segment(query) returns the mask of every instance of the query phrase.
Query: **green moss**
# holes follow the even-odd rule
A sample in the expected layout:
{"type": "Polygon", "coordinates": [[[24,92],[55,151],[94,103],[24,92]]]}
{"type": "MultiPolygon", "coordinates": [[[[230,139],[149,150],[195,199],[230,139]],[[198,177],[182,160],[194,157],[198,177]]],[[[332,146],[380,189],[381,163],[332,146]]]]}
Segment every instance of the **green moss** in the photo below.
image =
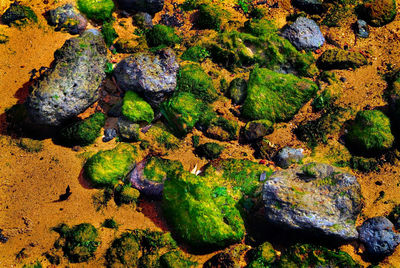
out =
{"type": "Polygon", "coordinates": [[[111,0],[77,0],[78,9],[83,13],[90,19],[98,20],[103,21],[109,21],[112,17],[112,13],[115,7],[114,2],[111,0]]]}
{"type": "Polygon", "coordinates": [[[312,163],[302,166],[301,170],[302,170],[303,175],[310,177],[316,177],[317,175],[316,163],[312,163]]]}
{"type": "Polygon", "coordinates": [[[206,102],[211,102],[215,101],[217,97],[217,93],[214,87],[212,80],[203,70],[200,65],[194,64],[190,64],[182,67],[179,71],[177,82],[177,90],[180,92],[188,92],[193,94],[197,98],[202,100],[206,102]]]}
{"type": "Polygon", "coordinates": [[[79,262],[77,263],[88,261],[92,257],[93,257],[96,250],[100,243],[98,237],[98,232],[96,228],[92,225],[88,223],[83,223],[70,228],[66,224],[62,224],[52,229],[60,234],[60,238],[56,241],[55,246],[58,247],[62,247],[64,253],[68,258],[71,262],[79,262]]]}
{"type": "Polygon", "coordinates": [[[135,92],[131,91],[127,91],[125,94],[123,101],[122,110],[122,114],[128,119],[133,122],[139,122],[143,121],[149,123],[153,122],[154,116],[154,112],[151,106],[144,100],[135,92]]]}
{"type": "Polygon", "coordinates": [[[175,33],[175,29],[171,27],[165,25],[157,24],[152,28],[147,31],[146,32],[146,39],[149,46],[150,47],[171,46],[178,44],[181,42],[181,38],[175,33]]]}
{"type": "Polygon", "coordinates": [[[367,158],[354,156],[350,159],[350,163],[349,164],[352,169],[354,169],[358,170],[362,172],[366,172],[379,171],[378,162],[376,159],[372,158],[367,158]]]}
{"type": "Polygon", "coordinates": [[[25,264],[21,267],[24,268],[41,268],[43,267],[40,261],[37,260],[37,261],[31,264],[25,264]]]}
{"type": "Polygon", "coordinates": [[[107,250],[106,257],[107,262],[109,267],[135,267],[137,266],[140,250],[140,242],[136,236],[129,232],[124,233],[118,238],[113,241],[111,247],[107,250]]]}
{"type": "Polygon", "coordinates": [[[367,60],[361,53],[343,50],[343,49],[334,48],[327,50],[318,58],[317,63],[318,67],[325,70],[336,69],[341,69],[356,68],[368,64],[367,60]]]}
{"type": "Polygon", "coordinates": [[[317,111],[319,111],[323,110],[332,105],[332,103],[334,100],[334,98],[329,90],[325,90],[318,94],[317,97],[313,100],[312,104],[313,108],[317,111]]]}
{"type": "Polygon", "coordinates": [[[26,151],[26,152],[35,153],[39,152],[43,150],[43,141],[30,139],[31,138],[22,138],[17,142],[17,146],[26,151]]]}
{"type": "Polygon", "coordinates": [[[239,131],[239,126],[237,122],[233,120],[229,120],[219,116],[216,116],[201,126],[206,127],[205,134],[207,136],[211,138],[223,141],[227,141],[234,140],[238,139],[239,131]]]}
{"type": "Polygon", "coordinates": [[[143,171],[143,173],[146,178],[147,179],[151,181],[158,182],[162,182],[167,178],[173,176],[176,172],[180,172],[183,171],[183,167],[181,163],[181,162],[175,160],[164,159],[160,157],[151,157],[147,162],[143,171]]]}
{"type": "Polygon", "coordinates": [[[130,145],[122,143],[113,149],[105,151],[101,151],[97,153],[93,156],[88,159],[84,166],[84,173],[85,177],[92,185],[96,187],[113,186],[118,183],[118,180],[123,179],[131,169],[133,167],[136,155],[136,148],[130,145]]]}
{"type": "Polygon", "coordinates": [[[229,15],[216,5],[212,4],[208,5],[204,4],[199,6],[198,11],[198,16],[196,22],[196,26],[201,29],[212,29],[217,31],[220,30],[222,22],[222,18],[229,15]]]}
{"type": "Polygon", "coordinates": [[[101,32],[105,41],[106,45],[109,47],[113,44],[115,39],[119,37],[113,26],[114,21],[112,21],[104,23],[101,29],[101,32]]]}
{"type": "Polygon", "coordinates": [[[165,182],[162,203],[164,214],[168,222],[175,231],[178,236],[194,248],[199,249],[210,249],[216,247],[223,247],[241,240],[244,235],[244,225],[239,212],[235,207],[236,202],[230,195],[225,187],[221,187],[211,184],[213,180],[204,178],[188,173],[180,173],[165,182]]]}
{"type": "Polygon", "coordinates": [[[265,242],[259,246],[255,249],[252,255],[249,263],[247,267],[248,268],[254,268],[269,267],[275,262],[277,255],[277,253],[269,242],[265,242]]]}
{"type": "Polygon", "coordinates": [[[165,148],[167,150],[174,150],[178,148],[180,144],[180,140],[172,134],[162,125],[157,125],[159,126],[152,126],[148,132],[146,134],[146,138],[152,138],[148,140],[151,144],[153,147],[154,145],[165,148]],[[155,140],[155,145],[154,143],[155,140]]]}
{"type": "Polygon", "coordinates": [[[235,79],[231,81],[227,94],[228,98],[232,99],[232,102],[235,104],[242,104],[246,97],[247,93],[247,83],[245,79],[239,78],[235,78],[235,79]]]}
{"type": "Polygon", "coordinates": [[[347,146],[360,154],[369,155],[377,154],[392,147],[394,141],[394,137],[391,132],[390,122],[387,116],[379,110],[369,110],[367,111],[361,111],[357,113],[354,123],[349,126],[347,135],[345,137],[347,146]]]}
{"type": "Polygon", "coordinates": [[[210,56],[210,55],[206,48],[202,47],[197,45],[198,46],[193,46],[188,49],[182,54],[181,59],[195,62],[203,62],[206,58],[210,56]]]}
{"type": "Polygon", "coordinates": [[[200,139],[200,137],[196,135],[195,135],[193,136],[192,137],[192,143],[194,148],[195,148],[199,145],[200,139]]]}
{"type": "Polygon", "coordinates": [[[128,204],[136,204],[140,195],[140,192],[136,189],[132,187],[129,185],[119,185],[115,188],[114,193],[114,198],[117,205],[128,204]]]}
{"type": "Polygon", "coordinates": [[[115,218],[107,218],[109,219],[105,219],[101,226],[106,228],[118,230],[119,226],[119,224],[113,219],[115,218]]]}
{"type": "Polygon", "coordinates": [[[106,119],[105,115],[102,113],[95,113],[86,119],[73,124],[67,127],[63,128],[60,132],[60,138],[63,143],[70,145],[77,145],[84,146],[92,144],[101,134],[101,130],[105,123],[106,119]]]}
{"type": "Polygon", "coordinates": [[[181,251],[171,251],[164,254],[160,257],[160,267],[163,268],[171,268],[180,267],[184,268],[191,267],[196,267],[197,263],[192,261],[184,256],[181,251]]]}
{"type": "Polygon", "coordinates": [[[198,156],[203,157],[210,160],[214,159],[219,158],[222,152],[225,148],[225,147],[220,145],[216,143],[206,143],[197,147],[195,151],[198,156]]]}
{"type": "Polygon", "coordinates": [[[371,1],[366,1],[363,5],[361,9],[362,16],[366,19],[369,24],[373,26],[380,27],[387,24],[391,22],[395,19],[397,11],[396,0],[369,0],[371,1]]]}
{"type": "Polygon", "coordinates": [[[266,119],[272,122],[289,121],[307,101],[314,96],[318,88],[314,83],[308,80],[299,78],[291,74],[281,74],[267,69],[257,68],[251,72],[248,87],[248,91],[247,96],[242,108],[242,113],[246,118],[253,119],[266,119]]]}
{"type": "Polygon", "coordinates": [[[23,26],[27,24],[29,22],[33,22],[37,23],[38,21],[37,15],[35,13],[30,7],[22,5],[17,2],[12,3],[9,8],[2,14],[1,19],[3,23],[9,26],[13,25],[18,26],[23,26]]]}

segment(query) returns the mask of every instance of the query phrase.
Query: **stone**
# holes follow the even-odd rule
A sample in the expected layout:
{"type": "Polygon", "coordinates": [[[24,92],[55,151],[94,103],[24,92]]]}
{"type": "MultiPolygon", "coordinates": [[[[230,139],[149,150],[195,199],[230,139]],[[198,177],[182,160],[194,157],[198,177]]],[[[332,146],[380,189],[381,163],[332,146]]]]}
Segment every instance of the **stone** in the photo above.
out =
{"type": "Polygon", "coordinates": [[[311,163],[306,165],[275,172],[264,184],[262,193],[265,210],[265,216],[267,221],[282,228],[296,231],[330,239],[336,242],[342,242],[354,240],[358,238],[358,233],[355,226],[355,221],[363,206],[360,186],[355,176],[345,173],[339,169],[326,164],[315,163],[311,163]]]}
{"type": "Polygon", "coordinates": [[[133,17],[133,21],[135,25],[136,26],[143,29],[149,29],[153,27],[152,17],[149,13],[141,12],[137,12],[133,17]]]}
{"type": "Polygon", "coordinates": [[[2,22],[3,23],[9,26],[14,25],[20,26],[26,24],[30,21],[37,22],[37,16],[31,8],[27,6],[22,5],[17,2],[15,2],[10,5],[10,7],[2,14],[1,18],[2,22]]]}
{"type": "Polygon", "coordinates": [[[231,102],[237,105],[238,105],[243,103],[246,97],[247,91],[247,83],[245,79],[239,78],[233,79],[229,86],[228,91],[228,97],[233,101],[231,102]]]}
{"type": "Polygon", "coordinates": [[[366,21],[360,19],[356,22],[355,26],[356,34],[361,38],[368,38],[369,36],[368,26],[366,21]]]}
{"type": "Polygon", "coordinates": [[[122,10],[130,11],[145,12],[150,14],[154,14],[159,12],[162,11],[164,4],[164,0],[118,0],[119,6],[122,10]]]}
{"type": "Polygon", "coordinates": [[[244,136],[246,140],[251,142],[254,141],[258,140],[267,135],[272,133],[274,129],[273,127],[273,123],[271,121],[267,120],[254,120],[256,121],[251,121],[247,123],[244,129],[244,136]]]}
{"type": "Polygon", "coordinates": [[[314,20],[309,19],[304,17],[298,17],[295,22],[291,24],[284,28],[282,32],[282,36],[289,40],[298,50],[302,50],[313,51],[321,47],[325,43],[325,39],[321,32],[319,27],[314,20]]]}
{"type": "Polygon", "coordinates": [[[47,18],[49,24],[56,27],[56,31],[64,30],[74,35],[77,34],[81,34],[86,28],[88,23],[85,17],[80,14],[73,6],[72,4],[67,4],[54,9],[49,11],[47,18]]]}
{"type": "Polygon", "coordinates": [[[117,126],[119,134],[119,135],[123,140],[130,141],[138,141],[139,139],[140,125],[136,123],[132,123],[132,122],[121,117],[118,119],[117,126]]]}
{"type": "Polygon", "coordinates": [[[104,132],[104,136],[102,140],[104,142],[108,142],[115,138],[117,136],[117,132],[115,128],[108,128],[110,129],[105,129],[104,132]]]}
{"type": "Polygon", "coordinates": [[[282,168],[288,168],[291,164],[298,163],[304,158],[304,153],[303,155],[304,150],[300,148],[301,149],[297,149],[289,147],[285,147],[275,156],[274,160],[277,166],[281,167],[282,168]]]}
{"type": "Polygon", "coordinates": [[[340,69],[356,68],[367,64],[368,62],[366,58],[361,53],[350,51],[343,50],[343,49],[334,48],[326,50],[318,59],[317,62],[317,66],[321,69],[325,70],[340,69]]]}
{"type": "Polygon", "coordinates": [[[45,72],[31,88],[31,92],[26,101],[26,105],[29,116],[32,121],[37,124],[53,126],[58,126],[71,119],[83,112],[98,99],[98,91],[105,77],[105,66],[107,61],[106,54],[106,48],[101,34],[96,30],[86,30],[81,36],[67,40],[63,46],[55,52],[55,61],[52,68],[45,72]]]}
{"type": "Polygon", "coordinates": [[[310,14],[319,14],[323,13],[324,9],[323,6],[323,2],[320,0],[293,0],[292,3],[294,6],[310,14]]]}

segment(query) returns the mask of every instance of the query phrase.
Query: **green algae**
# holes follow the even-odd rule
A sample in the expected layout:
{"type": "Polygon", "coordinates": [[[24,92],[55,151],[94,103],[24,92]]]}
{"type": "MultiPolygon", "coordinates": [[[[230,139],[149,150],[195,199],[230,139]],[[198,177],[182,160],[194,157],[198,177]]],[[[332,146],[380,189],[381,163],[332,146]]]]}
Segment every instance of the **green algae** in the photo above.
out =
{"type": "Polygon", "coordinates": [[[146,163],[144,170],[143,169],[143,174],[146,178],[148,180],[156,182],[162,182],[167,178],[175,175],[176,172],[180,172],[183,171],[183,167],[181,163],[181,162],[175,160],[164,159],[160,157],[151,157],[146,163]]]}
{"type": "Polygon", "coordinates": [[[343,50],[343,49],[334,48],[327,50],[318,58],[317,62],[317,66],[322,69],[326,70],[337,69],[341,69],[356,68],[368,64],[367,60],[361,53],[343,50]]]}
{"type": "Polygon", "coordinates": [[[115,23],[112,21],[108,22],[107,22],[102,25],[101,32],[107,46],[110,47],[119,36],[115,30],[113,24],[115,23]]]}
{"type": "Polygon", "coordinates": [[[196,22],[196,26],[201,29],[212,29],[217,31],[220,30],[222,24],[223,18],[223,17],[227,17],[229,14],[225,12],[219,7],[215,5],[208,4],[203,4],[198,7],[198,16],[196,22]]]}
{"type": "Polygon", "coordinates": [[[146,31],[146,39],[149,47],[157,47],[168,46],[166,47],[172,46],[181,42],[181,38],[177,35],[174,28],[165,25],[157,24],[152,28],[146,31]]]}
{"type": "Polygon", "coordinates": [[[136,204],[139,198],[140,194],[138,190],[134,188],[129,185],[119,185],[115,188],[114,193],[114,199],[116,204],[120,206],[120,205],[125,204],[136,204]]]}
{"type": "Polygon", "coordinates": [[[202,47],[202,46],[197,45],[189,48],[182,54],[181,59],[184,60],[196,62],[203,62],[206,58],[210,56],[210,55],[206,48],[202,47]]]}
{"type": "Polygon", "coordinates": [[[210,160],[214,159],[219,158],[222,152],[225,148],[225,147],[216,143],[206,143],[197,147],[195,151],[198,156],[203,157],[210,160]]]}
{"type": "Polygon", "coordinates": [[[151,123],[154,118],[154,112],[151,106],[135,92],[131,91],[127,91],[123,99],[122,110],[122,114],[128,119],[133,122],[143,122],[151,123]]]}
{"type": "Polygon", "coordinates": [[[107,21],[111,20],[112,16],[112,12],[114,11],[115,6],[113,1],[111,0],[77,0],[77,5],[79,10],[83,13],[90,19],[102,21],[107,21]]]}

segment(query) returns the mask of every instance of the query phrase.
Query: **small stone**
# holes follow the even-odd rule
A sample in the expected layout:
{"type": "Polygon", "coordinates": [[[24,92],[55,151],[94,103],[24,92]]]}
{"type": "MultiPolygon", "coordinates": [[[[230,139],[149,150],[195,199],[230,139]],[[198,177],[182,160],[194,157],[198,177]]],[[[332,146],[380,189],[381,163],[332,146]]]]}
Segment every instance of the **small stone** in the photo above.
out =
{"type": "Polygon", "coordinates": [[[298,163],[304,158],[304,153],[303,155],[304,150],[300,148],[301,149],[297,149],[289,147],[285,147],[276,155],[274,160],[277,165],[278,166],[282,168],[288,168],[291,164],[298,163]]]}
{"type": "Polygon", "coordinates": [[[117,132],[116,129],[112,128],[110,129],[105,129],[104,132],[103,142],[108,142],[115,138],[117,136],[117,132]]]}
{"type": "Polygon", "coordinates": [[[267,135],[272,133],[274,129],[273,127],[273,123],[271,121],[267,120],[256,120],[247,123],[244,130],[244,136],[247,141],[255,141],[267,135]]]}
{"type": "Polygon", "coordinates": [[[233,103],[238,105],[243,103],[246,97],[247,91],[247,83],[245,79],[239,78],[237,78],[231,81],[228,91],[228,97],[233,100],[232,101],[233,103]]]}
{"type": "Polygon", "coordinates": [[[47,19],[49,24],[56,27],[56,31],[64,30],[72,34],[79,34],[83,32],[86,28],[88,23],[84,16],[82,16],[71,4],[67,4],[54,9],[49,11],[47,19]]]}
{"type": "Polygon", "coordinates": [[[120,136],[123,140],[130,141],[138,141],[139,139],[140,128],[139,124],[133,123],[132,122],[121,117],[118,120],[117,125],[120,136]]]}
{"type": "Polygon", "coordinates": [[[150,14],[143,12],[138,12],[140,13],[136,13],[133,17],[133,21],[135,25],[136,26],[143,29],[148,29],[153,27],[152,17],[150,14]]]}
{"type": "Polygon", "coordinates": [[[325,43],[325,39],[320,30],[319,26],[313,20],[303,17],[298,17],[294,23],[286,27],[282,32],[282,36],[289,40],[298,50],[315,50],[321,47],[325,43]]]}
{"type": "Polygon", "coordinates": [[[368,26],[366,21],[362,20],[357,20],[356,25],[356,34],[361,38],[367,38],[369,37],[368,26]]]}

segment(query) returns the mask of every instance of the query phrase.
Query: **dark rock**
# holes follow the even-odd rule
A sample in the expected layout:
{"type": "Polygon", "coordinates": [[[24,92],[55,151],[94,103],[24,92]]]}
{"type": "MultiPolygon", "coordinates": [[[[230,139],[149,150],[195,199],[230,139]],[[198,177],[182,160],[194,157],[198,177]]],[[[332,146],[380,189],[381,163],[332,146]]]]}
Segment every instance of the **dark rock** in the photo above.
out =
{"type": "Polygon", "coordinates": [[[225,148],[225,147],[220,145],[216,143],[206,143],[197,147],[195,151],[197,155],[198,155],[201,157],[212,160],[213,159],[219,158],[222,152],[225,148]]]}
{"type": "Polygon", "coordinates": [[[318,59],[317,64],[318,68],[325,70],[340,69],[356,68],[367,64],[368,62],[366,58],[361,53],[352,51],[347,51],[342,49],[335,48],[326,50],[318,59]]]}
{"type": "Polygon", "coordinates": [[[303,17],[298,17],[294,23],[286,27],[282,32],[282,36],[289,40],[298,50],[315,50],[324,45],[325,39],[321,32],[319,26],[314,22],[316,21],[303,17]]]}
{"type": "Polygon", "coordinates": [[[83,16],[74,8],[72,4],[67,4],[54,9],[49,11],[47,20],[50,25],[55,26],[57,31],[61,30],[65,30],[71,34],[79,34],[83,32],[86,28],[88,23],[84,16],[83,16]]]}
{"type": "Polygon", "coordinates": [[[140,13],[136,13],[133,17],[133,21],[136,26],[140,28],[145,29],[151,28],[153,27],[152,16],[148,13],[142,12],[138,12],[140,13]]]}
{"type": "Polygon", "coordinates": [[[238,267],[234,260],[233,261],[232,256],[225,252],[222,252],[215,255],[204,263],[203,268],[216,268],[214,267],[223,268],[233,268],[238,267]]]}
{"type": "Polygon", "coordinates": [[[267,120],[256,120],[247,123],[244,130],[244,136],[247,141],[255,141],[273,132],[274,128],[273,129],[273,124],[271,121],[267,120]]]}
{"type": "Polygon", "coordinates": [[[228,97],[233,100],[232,101],[233,103],[238,105],[243,103],[246,97],[247,91],[247,83],[245,79],[239,78],[237,78],[231,81],[228,91],[228,97]]]}
{"type": "Polygon", "coordinates": [[[121,61],[114,70],[114,74],[119,87],[126,91],[131,90],[143,95],[148,102],[154,106],[156,106],[164,100],[168,96],[172,94],[176,87],[176,78],[179,67],[178,63],[176,61],[176,56],[172,49],[163,49],[156,55],[148,53],[138,53],[128,57],[121,61]]]}
{"type": "Polygon", "coordinates": [[[400,235],[394,232],[394,227],[392,223],[387,218],[383,217],[375,217],[366,220],[359,229],[359,238],[361,242],[365,245],[368,256],[372,259],[379,259],[383,258],[392,254],[397,246],[400,242],[400,235]]]}
{"type": "Polygon", "coordinates": [[[288,168],[291,164],[298,163],[304,158],[303,149],[297,149],[289,147],[284,147],[275,157],[274,162],[275,160],[276,165],[282,168],[288,168]]]}
{"type": "Polygon", "coordinates": [[[319,14],[323,13],[324,10],[322,1],[320,0],[292,0],[292,4],[296,7],[310,14],[319,14]]]}
{"type": "Polygon", "coordinates": [[[121,117],[118,120],[117,125],[119,134],[122,139],[128,141],[138,141],[139,139],[139,134],[140,128],[139,124],[133,123],[132,122],[121,117]]]}
{"type": "Polygon", "coordinates": [[[6,243],[8,241],[8,237],[7,237],[1,233],[4,231],[1,229],[0,230],[0,243],[6,243]]]}
{"type": "Polygon", "coordinates": [[[123,103],[122,100],[113,105],[109,111],[108,111],[107,115],[111,117],[120,117],[122,114],[122,107],[123,103]]]}
{"type": "Polygon", "coordinates": [[[108,142],[115,138],[117,135],[117,133],[116,129],[112,128],[108,129],[105,129],[104,132],[103,142],[108,142]]]}
{"type": "Polygon", "coordinates": [[[355,31],[358,37],[363,38],[368,38],[369,36],[368,26],[366,21],[362,20],[357,20],[356,24],[355,25],[355,31]]]}
{"type": "Polygon", "coordinates": [[[163,14],[159,23],[167,26],[174,27],[178,27],[178,28],[184,25],[184,22],[179,19],[176,15],[175,13],[171,15],[167,13],[168,14],[163,14]]]}
{"type": "Polygon", "coordinates": [[[145,12],[150,14],[154,14],[160,12],[163,8],[164,4],[164,0],[118,0],[119,6],[122,9],[128,11],[132,11],[145,12]]]}
{"type": "Polygon", "coordinates": [[[13,2],[10,6],[3,14],[1,17],[2,22],[7,25],[10,26],[13,24],[19,25],[23,25],[29,21],[32,21],[37,22],[37,17],[33,10],[29,7],[22,5],[17,2],[13,2]]]}
{"type": "Polygon", "coordinates": [[[266,181],[263,187],[263,197],[265,208],[265,214],[267,221],[280,227],[309,234],[318,235],[332,239],[336,242],[341,242],[353,240],[358,238],[358,234],[355,226],[355,221],[362,208],[362,199],[360,186],[355,177],[327,164],[311,163],[300,167],[292,168],[276,172],[266,181]]]}
{"type": "Polygon", "coordinates": [[[27,111],[32,121],[37,124],[53,126],[57,126],[83,112],[98,99],[98,91],[106,75],[104,70],[107,61],[106,54],[106,48],[101,34],[96,30],[88,30],[81,36],[67,40],[63,46],[55,52],[55,60],[52,67],[39,78],[39,81],[32,86],[30,94],[26,102],[27,111]]]}
{"type": "Polygon", "coordinates": [[[264,138],[260,141],[256,143],[255,148],[256,146],[256,153],[258,158],[272,160],[273,156],[277,153],[278,149],[279,149],[277,145],[274,144],[270,141],[264,138]]]}

